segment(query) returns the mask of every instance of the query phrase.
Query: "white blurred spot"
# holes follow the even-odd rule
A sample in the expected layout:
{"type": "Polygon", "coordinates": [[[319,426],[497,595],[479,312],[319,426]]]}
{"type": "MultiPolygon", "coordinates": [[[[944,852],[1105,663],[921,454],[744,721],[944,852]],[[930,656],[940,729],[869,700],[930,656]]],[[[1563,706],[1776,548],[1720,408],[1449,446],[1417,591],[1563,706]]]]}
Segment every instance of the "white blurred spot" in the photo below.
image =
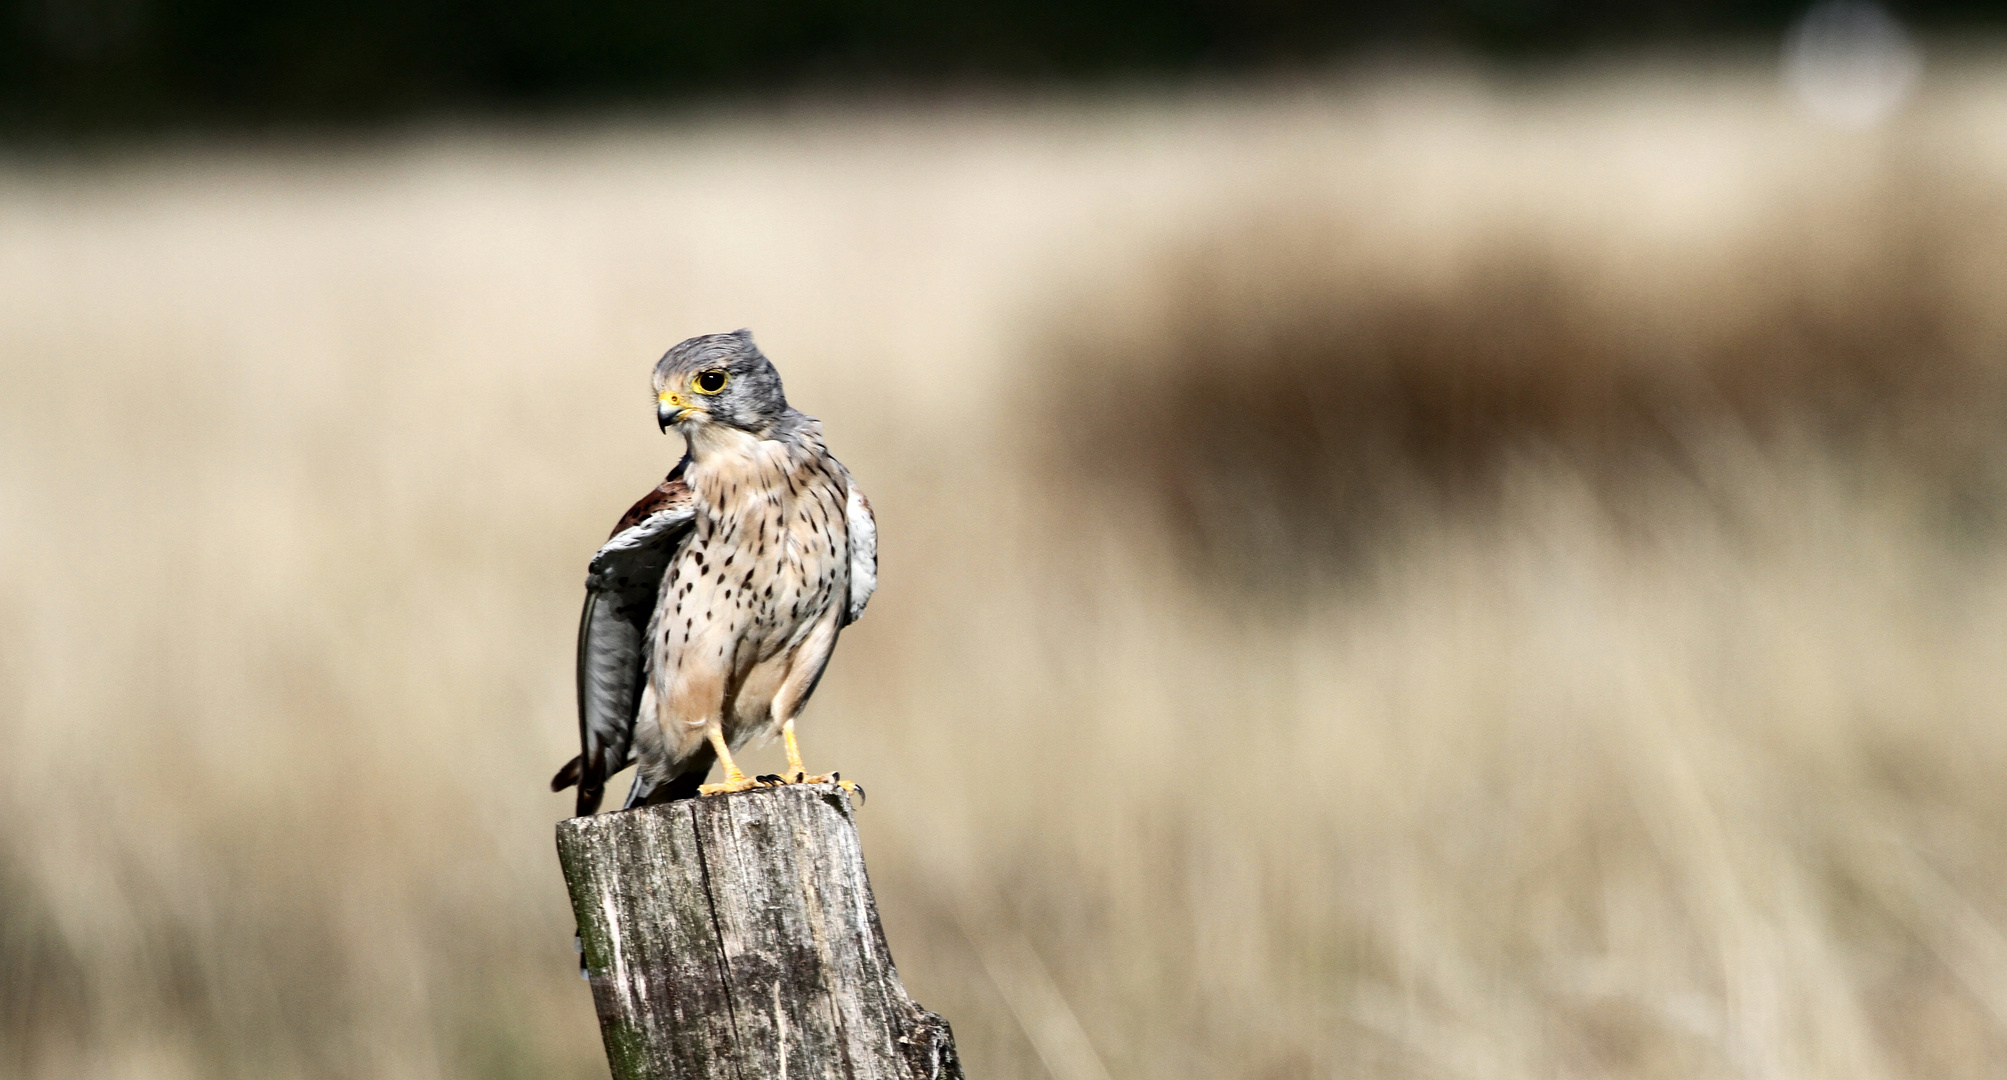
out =
{"type": "Polygon", "coordinates": [[[1808,9],[1785,36],[1782,75],[1789,92],[1817,119],[1841,128],[1859,130],[1873,127],[1893,115],[1912,93],[1921,74],[1922,58],[1919,48],[1900,22],[1872,0],[1826,0],[1808,9]]]}

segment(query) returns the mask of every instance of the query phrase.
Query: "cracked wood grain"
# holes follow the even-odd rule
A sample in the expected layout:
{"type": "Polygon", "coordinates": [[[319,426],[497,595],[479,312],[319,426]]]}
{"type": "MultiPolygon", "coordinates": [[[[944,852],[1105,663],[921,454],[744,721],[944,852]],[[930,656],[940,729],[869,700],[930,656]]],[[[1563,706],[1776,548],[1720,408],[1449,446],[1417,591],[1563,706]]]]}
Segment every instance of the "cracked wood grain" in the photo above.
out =
{"type": "Polygon", "coordinates": [[[585,963],[614,1080],[837,1080],[960,1080],[962,1075],[948,1023],[908,998],[890,957],[868,882],[848,794],[833,785],[790,785],[563,821],[557,828],[557,846],[578,922],[585,963]]]}

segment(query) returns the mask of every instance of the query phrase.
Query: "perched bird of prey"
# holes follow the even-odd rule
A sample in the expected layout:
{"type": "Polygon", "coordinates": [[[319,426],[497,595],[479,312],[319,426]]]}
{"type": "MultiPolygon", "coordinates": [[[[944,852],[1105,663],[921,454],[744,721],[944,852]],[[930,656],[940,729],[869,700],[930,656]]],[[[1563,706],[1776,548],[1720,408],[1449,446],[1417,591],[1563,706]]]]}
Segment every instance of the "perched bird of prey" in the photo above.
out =
{"type": "Polygon", "coordinates": [[[553,791],[577,784],[577,814],[596,812],[608,778],[633,762],[639,766],[625,807],[750,788],[762,782],[744,775],[730,753],[755,736],[783,735],[788,759],[787,782],[826,782],[832,778],[807,775],[796,740],[794,722],[818,683],[842,629],[860,616],[877,583],[876,528],[870,504],[824,443],[820,422],[788,406],[778,373],[746,330],[691,338],[670,349],[656,364],[653,377],[658,421],[665,433],[673,424],[686,440],[687,452],[662,483],[629,510],[591,561],[578,640],[577,670],[581,752],[552,779],[553,791]],[[715,760],[725,768],[721,784],[702,784],[715,760]]]}

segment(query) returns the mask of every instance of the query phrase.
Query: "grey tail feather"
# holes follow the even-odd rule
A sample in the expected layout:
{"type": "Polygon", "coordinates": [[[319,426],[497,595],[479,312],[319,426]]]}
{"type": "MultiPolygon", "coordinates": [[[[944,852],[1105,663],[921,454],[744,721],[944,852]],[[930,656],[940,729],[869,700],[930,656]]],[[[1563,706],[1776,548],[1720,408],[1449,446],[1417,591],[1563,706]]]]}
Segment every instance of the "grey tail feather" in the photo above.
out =
{"type": "Polygon", "coordinates": [[[700,746],[692,756],[681,763],[681,772],[645,796],[647,803],[653,805],[698,797],[701,785],[710,772],[717,756],[707,742],[700,746]]]}
{"type": "Polygon", "coordinates": [[[654,787],[640,768],[636,768],[629,794],[621,808],[623,812],[645,804],[654,787]]]}
{"type": "Polygon", "coordinates": [[[581,776],[583,756],[579,755],[574,757],[563,766],[551,780],[550,785],[553,792],[561,791],[577,783],[581,776]]]}
{"type": "Polygon", "coordinates": [[[708,768],[702,771],[684,772],[662,784],[651,784],[637,774],[634,784],[622,809],[627,810],[646,805],[655,805],[698,797],[700,786],[708,774],[708,768]]]}
{"type": "Polygon", "coordinates": [[[589,816],[596,812],[603,797],[604,781],[597,778],[589,782],[585,776],[584,759],[581,755],[575,757],[559,770],[551,782],[551,791],[557,792],[577,784],[578,788],[575,810],[576,816],[589,816]]]}
{"type": "Polygon", "coordinates": [[[655,805],[697,797],[701,785],[708,775],[715,760],[715,755],[707,745],[681,764],[682,771],[665,782],[653,784],[645,780],[637,769],[634,785],[622,810],[644,805],[655,805]]]}
{"type": "Polygon", "coordinates": [[[680,774],[665,784],[659,786],[646,800],[650,806],[680,800],[694,798],[699,795],[699,788],[708,774],[708,768],[702,771],[693,771],[680,774]]]}
{"type": "Polygon", "coordinates": [[[603,798],[606,782],[603,766],[603,748],[594,748],[589,762],[583,753],[568,761],[551,780],[551,790],[556,792],[577,784],[575,815],[582,817],[596,813],[603,798]]]}
{"type": "Polygon", "coordinates": [[[581,782],[578,789],[575,811],[576,816],[590,816],[596,813],[604,796],[604,781],[590,784],[581,782]]]}

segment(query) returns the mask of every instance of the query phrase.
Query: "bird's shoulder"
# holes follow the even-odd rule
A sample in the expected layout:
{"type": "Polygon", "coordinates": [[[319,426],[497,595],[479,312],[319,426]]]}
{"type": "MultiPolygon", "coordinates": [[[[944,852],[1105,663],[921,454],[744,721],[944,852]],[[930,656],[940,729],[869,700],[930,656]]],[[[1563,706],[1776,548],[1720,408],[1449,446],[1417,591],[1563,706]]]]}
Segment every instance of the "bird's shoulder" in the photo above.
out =
{"type": "Polygon", "coordinates": [[[636,502],[621,518],[609,536],[617,536],[654,515],[667,511],[689,510],[694,504],[693,493],[683,474],[688,461],[687,457],[675,466],[662,482],[636,502]]]}

